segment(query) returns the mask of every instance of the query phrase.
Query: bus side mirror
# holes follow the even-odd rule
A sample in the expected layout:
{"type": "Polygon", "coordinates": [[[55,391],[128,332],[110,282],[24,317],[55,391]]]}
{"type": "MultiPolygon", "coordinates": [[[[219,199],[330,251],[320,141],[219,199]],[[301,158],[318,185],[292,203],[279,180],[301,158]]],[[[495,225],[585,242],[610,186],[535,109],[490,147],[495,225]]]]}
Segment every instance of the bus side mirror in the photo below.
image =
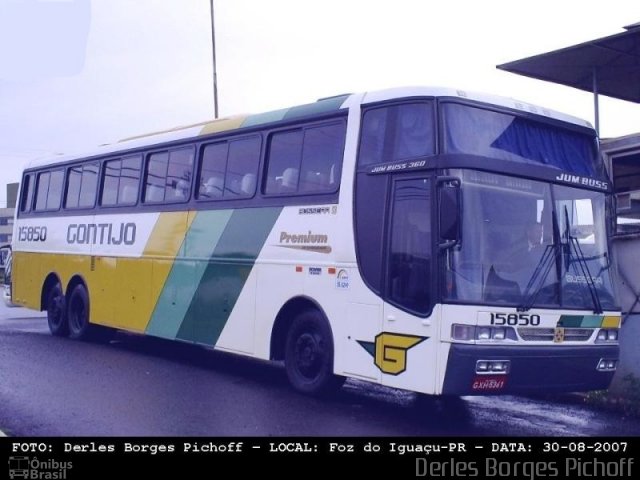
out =
{"type": "Polygon", "coordinates": [[[438,191],[439,209],[439,246],[441,249],[450,248],[460,243],[461,239],[461,205],[460,182],[458,178],[439,178],[440,187],[438,191]]]}

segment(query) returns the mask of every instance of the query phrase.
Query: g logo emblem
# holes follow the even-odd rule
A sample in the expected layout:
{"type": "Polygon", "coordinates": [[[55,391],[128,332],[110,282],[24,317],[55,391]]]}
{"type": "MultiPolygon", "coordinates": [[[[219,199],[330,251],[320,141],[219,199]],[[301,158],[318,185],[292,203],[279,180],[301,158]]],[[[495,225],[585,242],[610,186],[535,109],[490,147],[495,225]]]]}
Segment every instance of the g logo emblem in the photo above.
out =
{"type": "Polygon", "coordinates": [[[410,335],[404,335],[384,332],[379,334],[375,338],[375,343],[370,342],[358,341],[359,344],[373,356],[375,365],[384,373],[394,375],[398,375],[406,370],[407,358],[407,351],[428,338],[410,335]]]}

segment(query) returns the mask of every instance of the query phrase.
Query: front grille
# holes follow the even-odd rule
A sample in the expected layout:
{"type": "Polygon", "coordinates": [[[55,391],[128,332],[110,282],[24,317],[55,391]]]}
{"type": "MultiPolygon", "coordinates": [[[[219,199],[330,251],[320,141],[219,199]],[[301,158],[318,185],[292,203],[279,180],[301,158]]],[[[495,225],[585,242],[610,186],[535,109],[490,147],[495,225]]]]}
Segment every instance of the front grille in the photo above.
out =
{"type": "MultiPolygon", "coordinates": [[[[555,329],[551,328],[542,328],[525,327],[521,328],[518,328],[518,333],[521,338],[526,341],[552,342],[554,341],[555,329]]],[[[581,342],[585,342],[590,339],[595,330],[594,329],[580,328],[564,328],[564,342],[572,341],[581,342]]]]}

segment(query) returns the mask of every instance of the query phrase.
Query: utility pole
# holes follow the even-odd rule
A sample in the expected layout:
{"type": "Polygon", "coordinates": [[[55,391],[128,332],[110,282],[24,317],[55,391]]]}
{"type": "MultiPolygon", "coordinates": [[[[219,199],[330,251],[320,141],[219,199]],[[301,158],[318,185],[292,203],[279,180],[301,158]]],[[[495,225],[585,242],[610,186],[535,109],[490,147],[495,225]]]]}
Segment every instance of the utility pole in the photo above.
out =
{"type": "Polygon", "coordinates": [[[212,48],[213,77],[213,89],[214,111],[214,118],[217,119],[218,117],[218,102],[217,79],[216,57],[215,34],[214,9],[214,0],[210,0],[211,26],[212,48]]]}

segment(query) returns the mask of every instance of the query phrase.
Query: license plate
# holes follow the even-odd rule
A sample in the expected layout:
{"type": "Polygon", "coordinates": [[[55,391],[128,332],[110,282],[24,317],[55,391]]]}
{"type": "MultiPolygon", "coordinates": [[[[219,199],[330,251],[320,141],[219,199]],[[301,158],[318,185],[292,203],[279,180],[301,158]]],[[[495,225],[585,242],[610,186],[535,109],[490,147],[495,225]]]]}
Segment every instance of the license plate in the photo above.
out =
{"type": "Polygon", "coordinates": [[[479,375],[474,378],[472,385],[472,390],[477,391],[493,391],[502,390],[506,385],[507,377],[502,375],[498,376],[493,376],[479,375]]]}

